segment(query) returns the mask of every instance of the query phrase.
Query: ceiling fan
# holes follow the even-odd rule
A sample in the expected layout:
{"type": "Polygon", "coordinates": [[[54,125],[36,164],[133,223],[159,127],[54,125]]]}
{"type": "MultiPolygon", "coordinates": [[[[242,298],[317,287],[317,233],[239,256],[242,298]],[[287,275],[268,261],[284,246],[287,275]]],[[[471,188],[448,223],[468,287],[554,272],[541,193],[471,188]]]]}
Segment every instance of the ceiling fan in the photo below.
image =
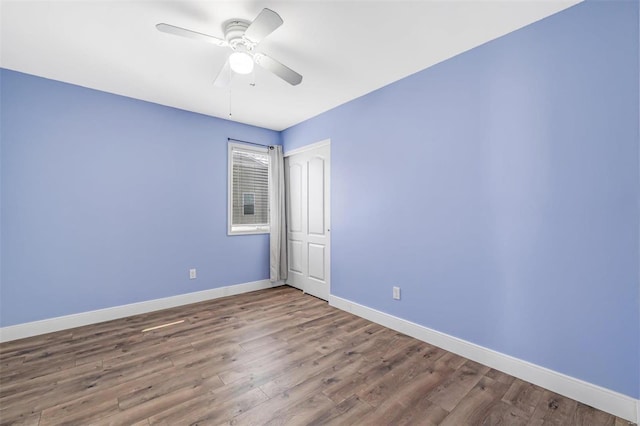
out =
{"type": "Polygon", "coordinates": [[[229,47],[232,51],[213,84],[218,87],[226,87],[231,83],[232,71],[239,74],[247,74],[252,73],[254,62],[292,85],[298,85],[302,80],[303,76],[266,54],[254,51],[261,41],[283,24],[282,18],[275,12],[265,7],[252,22],[236,19],[227,22],[224,28],[224,39],[164,23],[160,23],[155,26],[159,31],[171,34],[203,41],[211,43],[221,47],[229,47]]]}

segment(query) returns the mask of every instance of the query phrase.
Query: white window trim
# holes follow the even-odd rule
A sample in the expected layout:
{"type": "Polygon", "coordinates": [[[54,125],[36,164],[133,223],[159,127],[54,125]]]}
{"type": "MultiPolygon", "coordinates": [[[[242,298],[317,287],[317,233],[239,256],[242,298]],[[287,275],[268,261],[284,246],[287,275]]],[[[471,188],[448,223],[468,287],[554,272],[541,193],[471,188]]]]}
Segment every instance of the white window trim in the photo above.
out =
{"type": "MultiPolygon", "coordinates": [[[[227,193],[228,191],[227,208],[228,206],[227,220],[228,224],[227,229],[227,234],[230,236],[260,234],[268,234],[270,231],[270,225],[240,225],[232,226],[233,210],[233,157],[232,153],[234,148],[239,148],[246,150],[262,153],[268,153],[268,148],[245,144],[229,142],[228,145],[228,177],[227,175],[228,184],[227,193]]],[[[271,184],[269,181],[269,188],[271,184]]]]}

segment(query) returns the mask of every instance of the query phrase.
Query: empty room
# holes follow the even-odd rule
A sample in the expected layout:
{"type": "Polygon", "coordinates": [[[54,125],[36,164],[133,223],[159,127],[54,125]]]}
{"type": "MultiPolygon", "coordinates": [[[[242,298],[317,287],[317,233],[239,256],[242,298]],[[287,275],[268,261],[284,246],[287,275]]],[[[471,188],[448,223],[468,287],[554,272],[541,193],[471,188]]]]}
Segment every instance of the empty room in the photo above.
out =
{"type": "Polygon", "coordinates": [[[585,425],[625,426],[640,423],[640,7],[638,0],[213,1],[169,0],[0,0],[0,425],[585,425]]]}

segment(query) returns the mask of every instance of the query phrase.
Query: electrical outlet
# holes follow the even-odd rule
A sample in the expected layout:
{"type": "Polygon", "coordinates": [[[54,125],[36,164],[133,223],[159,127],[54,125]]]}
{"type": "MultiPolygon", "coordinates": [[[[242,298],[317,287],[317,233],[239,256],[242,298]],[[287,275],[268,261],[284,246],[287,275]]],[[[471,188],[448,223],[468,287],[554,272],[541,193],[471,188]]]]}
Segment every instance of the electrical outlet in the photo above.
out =
{"type": "Polygon", "coordinates": [[[193,268],[189,270],[189,279],[196,279],[197,277],[197,273],[195,268],[193,268]]]}
{"type": "Polygon", "coordinates": [[[400,287],[394,286],[393,289],[393,299],[398,300],[400,300],[400,287]]]}

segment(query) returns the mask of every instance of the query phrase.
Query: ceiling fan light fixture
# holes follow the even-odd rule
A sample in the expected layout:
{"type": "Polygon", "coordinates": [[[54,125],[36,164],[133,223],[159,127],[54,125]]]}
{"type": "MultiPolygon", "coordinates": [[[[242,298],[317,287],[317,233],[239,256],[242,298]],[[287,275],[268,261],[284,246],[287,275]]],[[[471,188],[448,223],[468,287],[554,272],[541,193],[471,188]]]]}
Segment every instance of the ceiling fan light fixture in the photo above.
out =
{"type": "Polygon", "coordinates": [[[244,52],[233,52],[229,58],[229,65],[233,71],[239,74],[248,74],[253,71],[254,63],[253,59],[248,53],[244,52]]]}

